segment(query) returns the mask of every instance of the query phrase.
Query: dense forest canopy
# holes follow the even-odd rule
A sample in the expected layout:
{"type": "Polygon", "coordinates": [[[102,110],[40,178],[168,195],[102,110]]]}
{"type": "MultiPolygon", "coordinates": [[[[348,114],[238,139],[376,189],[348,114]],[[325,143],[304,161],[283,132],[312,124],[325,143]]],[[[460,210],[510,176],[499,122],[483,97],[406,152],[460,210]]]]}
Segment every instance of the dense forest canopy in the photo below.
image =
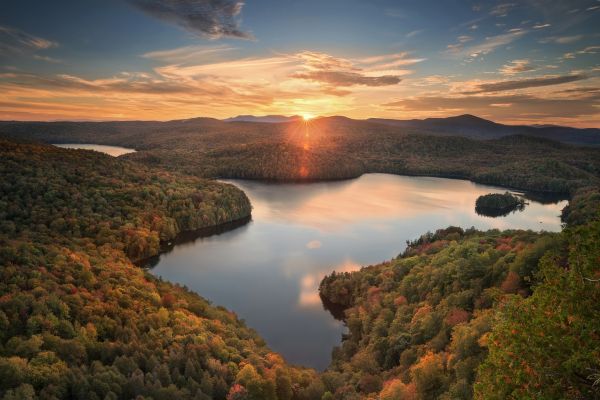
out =
{"type": "Polygon", "coordinates": [[[250,213],[250,205],[244,193],[232,186],[164,172],[90,151],[65,150],[50,146],[1,141],[0,149],[0,395],[7,399],[41,398],[114,399],[144,398],[211,399],[237,398],[276,399],[305,398],[317,376],[314,371],[286,366],[280,356],[269,351],[262,340],[230,311],[217,307],[186,289],[158,280],[132,264],[132,260],[156,254],[160,240],[172,239],[178,232],[242,218],[250,213]]]}
{"type": "Polygon", "coordinates": [[[328,302],[346,307],[344,318],[350,330],[341,347],[335,351],[331,369],[342,374],[344,395],[337,398],[410,399],[585,399],[600,398],[600,336],[600,306],[600,223],[598,219],[582,226],[572,227],[559,234],[507,231],[480,232],[451,228],[427,235],[409,245],[406,251],[396,259],[352,273],[331,274],[321,282],[320,293],[328,302]]]}
{"type": "Polygon", "coordinates": [[[47,123],[0,123],[0,135],[39,140],[54,143],[91,143],[117,145],[134,148],[139,151],[124,157],[147,164],[202,177],[245,178],[295,181],[306,180],[352,178],[368,172],[379,172],[461,178],[481,183],[502,185],[529,191],[570,194],[577,188],[592,182],[598,185],[600,173],[600,148],[577,147],[531,136],[513,135],[491,140],[476,140],[463,137],[439,136],[415,127],[395,126],[340,117],[328,117],[305,122],[273,123],[227,122],[206,118],[165,122],[47,123]]]}
{"type": "MultiPolygon", "coordinates": [[[[596,383],[600,375],[598,334],[600,198],[598,150],[578,148],[529,137],[507,137],[494,142],[396,133],[391,127],[366,134],[368,128],[340,118],[282,131],[279,124],[252,129],[243,124],[206,121],[206,131],[183,128],[167,136],[159,129],[142,136],[136,129],[108,132],[101,141],[83,137],[82,141],[130,146],[139,139],[141,152],[117,158],[89,151],[68,150],[46,145],[0,140],[0,393],[6,399],[33,398],[122,399],[134,398],[326,400],[379,399],[564,398],[579,399],[600,397],[596,383]],[[458,177],[532,190],[570,194],[570,202],[562,216],[567,228],[559,234],[512,231],[480,231],[449,228],[418,238],[396,259],[352,273],[332,274],[324,279],[319,289],[327,304],[341,306],[349,331],[325,373],[290,366],[230,311],[215,306],[184,288],[156,279],[131,262],[159,253],[161,244],[184,232],[246,218],[252,209],[246,196],[235,187],[204,179],[219,176],[294,180],[354,177],[366,172],[386,172],[458,177]]],[[[69,142],[80,133],[60,133],[69,142]]]]}

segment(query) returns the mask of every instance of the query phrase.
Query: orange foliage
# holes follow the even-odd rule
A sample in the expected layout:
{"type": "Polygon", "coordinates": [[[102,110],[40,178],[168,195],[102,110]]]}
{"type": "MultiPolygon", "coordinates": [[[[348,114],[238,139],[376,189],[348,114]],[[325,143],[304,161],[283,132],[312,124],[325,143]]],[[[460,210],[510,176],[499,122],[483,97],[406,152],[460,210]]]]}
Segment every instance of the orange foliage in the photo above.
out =
{"type": "Polygon", "coordinates": [[[394,300],[394,304],[397,306],[405,305],[409,303],[408,302],[405,296],[401,295],[394,300]]]}
{"type": "Polygon", "coordinates": [[[417,309],[413,316],[412,321],[411,319],[411,324],[414,324],[432,311],[432,307],[428,304],[425,305],[417,309]]]}
{"type": "Polygon", "coordinates": [[[459,308],[455,308],[450,311],[446,317],[445,322],[450,326],[454,326],[461,323],[466,322],[469,320],[469,316],[470,316],[469,312],[459,308]]]}
{"type": "Polygon", "coordinates": [[[516,293],[520,287],[520,278],[518,274],[516,272],[510,271],[505,279],[502,283],[500,287],[503,292],[507,293],[516,293]]]}

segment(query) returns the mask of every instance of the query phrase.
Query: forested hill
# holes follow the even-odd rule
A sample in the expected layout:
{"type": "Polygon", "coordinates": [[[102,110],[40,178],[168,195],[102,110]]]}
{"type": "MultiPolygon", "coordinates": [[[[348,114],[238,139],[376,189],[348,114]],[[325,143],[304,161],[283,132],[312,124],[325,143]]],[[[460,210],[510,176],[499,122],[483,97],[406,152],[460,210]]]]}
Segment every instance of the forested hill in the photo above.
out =
{"type": "Polygon", "coordinates": [[[380,119],[374,118],[367,120],[377,123],[406,128],[419,129],[437,135],[460,136],[478,139],[495,139],[512,135],[525,135],[577,145],[587,145],[600,146],[600,129],[594,128],[585,128],[581,129],[563,126],[547,125],[505,125],[471,115],[465,114],[457,116],[444,118],[433,118],[405,120],[387,119],[380,119]]]}
{"type": "MultiPolygon", "coordinates": [[[[557,234],[516,231],[480,231],[449,228],[426,234],[409,244],[403,254],[390,261],[349,273],[333,273],[322,280],[320,287],[321,298],[339,315],[341,306],[345,311],[342,315],[349,328],[341,347],[335,350],[329,373],[338,373],[343,384],[336,389],[335,398],[392,400],[397,399],[600,399],[600,323],[600,187],[595,175],[568,175],[564,178],[567,185],[573,188],[569,204],[563,211],[564,231],[557,234]]],[[[532,165],[527,171],[533,182],[546,180],[545,167],[532,165]]],[[[544,165],[556,168],[557,176],[566,171],[551,155],[544,165]]],[[[514,179],[523,172],[509,168],[506,179],[514,179]]],[[[598,162],[590,159],[590,166],[598,162]]]]}
{"type": "MultiPolygon", "coordinates": [[[[145,135],[150,135],[189,132],[200,133],[217,130],[222,132],[259,129],[265,131],[275,131],[285,129],[304,122],[300,116],[287,116],[275,115],[263,116],[241,115],[236,117],[220,120],[209,118],[196,118],[167,121],[120,121],[98,122],[71,122],[67,121],[53,122],[0,121],[0,134],[15,136],[26,136],[40,140],[51,140],[58,143],[64,143],[69,141],[94,143],[117,144],[143,145],[145,135]]],[[[433,118],[405,120],[376,118],[357,120],[337,116],[315,118],[312,123],[343,119],[354,129],[358,128],[366,133],[380,131],[392,132],[397,135],[411,133],[427,135],[455,136],[476,139],[497,139],[507,136],[524,135],[576,145],[589,146],[600,146],[600,129],[594,128],[581,129],[564,126],[545,126],[505,125],[471,115],[466,114],[445,118],[433,118]]]]}
{"type": "Polygon", "coordinates": [[[54,146],[16,143],[0,140],[0,149],[2,182],[0,184],[3,208],[1,228],[3,233],[37,239],[46,235],[64,237],[70,240],[92,240],[97,245],[114,242],[122,245],[122,249],[133,261],[157,254],[160,242],[173,239],[179,232],[196,230],[248,217],[251,211],[249,200],[243,192],[231,185],[166,172],[112,157],[98,152],[62,149],[54,146]]]}
{"type": "Polygon", "coordinates": [[[388,262],[350,273],[332,274],[321,281],[320,292],[327,302],[343,306],[349,331],[341,347],[335,351],[331,371],[339,372],[345,385],[338,388],[339,398],[404,399],[576,399],[600,399],[600,336],[600,209],[597,202],[595,210],[582,225],[572,224],[560,234],[507,231],[482,232],[450,228],[426,235],[411,243],[402,255],[388,262]]]}
{"type": "Polygon", "coordinates": [[[211,225],[247,216],[250,211],[249,202],[242,192],[231,186],[159,171],[90,151],[64,150],[50,146],[0,141],[0,397],[4,399],[60,398],[79,399],[222,399],[245,395],[255,399],[284,399],[310,392],[317,375],[314,371],[288,367],[278,355],[270,352],[260,338],[231,312],[213,305],[186,289],[158,280],[132,264],[132,260],[158,252],[159,240],[171,238],[180,231],[211,225]]]}
{"type": "Polygon", "coordinates": [[[600,148],[571,146],[544,139],[527,136],[509,136],[492,140],[478,140],[461,137],[430,135],[418,129],[392,126],[338,117],[283,123],[224,122],[205,118],[167,122],[58,123],[0,123],[0,136],[11,136],[49,142],[74,142],[118,145],[136,148],[138,152],[126,155],[125,158],[146,164],[201,177],[245,178],[290,181],[352,178],[368,172],[381,172],[411,175],[426,175],[467,179],[481,183],[500,185],[530,191],[570,194],[583,185],[600,183],[600,148]]]}

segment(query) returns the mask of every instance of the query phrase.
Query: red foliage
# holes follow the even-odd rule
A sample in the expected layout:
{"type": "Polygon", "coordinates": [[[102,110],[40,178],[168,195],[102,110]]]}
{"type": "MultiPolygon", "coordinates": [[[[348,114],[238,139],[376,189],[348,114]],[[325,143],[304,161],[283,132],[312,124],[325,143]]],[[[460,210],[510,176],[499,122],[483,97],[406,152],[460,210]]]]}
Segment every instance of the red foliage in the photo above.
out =
{"type": "Polygon", "coordinates": [[[519,275],[515,272],[511,271],[509,271],[508,275],[502,283],[500,287],[503,292],[508,293],[516,293],[520,287],[520,279],[519,275]]]}
{"type": "Polygon", "coordinates": [[[409,303],[408,302],[405,296],[401,295],[394,300],[394,304],[397,306],[405,305],[409,303]]]}
{"type": "Polygon", "coordinates": [[[176,301],[176,299],[174,295],[170,293],[164,293],[161,298],[163,306],[169,308],[173,307],[176,301]]]}
{"type": "Polygon", "coordinates": [[[469,320],[469,316],[470,316],[469,312],[459,308],[455,308],[450,311],[446,317],[445,322],[450,326],[454,326],[461,323],[466,322],[469,320]]]}

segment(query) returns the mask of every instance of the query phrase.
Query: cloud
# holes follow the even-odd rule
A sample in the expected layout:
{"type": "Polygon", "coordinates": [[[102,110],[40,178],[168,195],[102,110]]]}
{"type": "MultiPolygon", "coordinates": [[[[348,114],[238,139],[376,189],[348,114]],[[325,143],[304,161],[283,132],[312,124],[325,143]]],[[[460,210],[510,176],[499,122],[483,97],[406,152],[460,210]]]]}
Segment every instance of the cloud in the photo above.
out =
{"type": "Polygon", "coordinates": [[[34,54],[33,57],[34,59],[51,63],[59,64],[57,63],[63,63],[63,61],[59,59],[51,57],[34,54]]]}
{"type": "Polygon", "coordinates": [[[492,116],[497,119],[504,120],[527,118],[538,120],[558,118],[574,118],[598,114],[598,106],[600,102],[600,94],[594,93],[585,97],[571,98],[567,97],[561,98],[543,98],[525,94],[511,95],[484,95],[452,97],[448,96],[418,96],[382,104],[388,109],[425,115],[449,115],[466,112],[484,116],[492,116]]]}
{"type": "Polygon", "coordinates": [[[490,10],[490,15],[498,17],[503,17],[507,16],[509,11],[516,7],[516,3],[501,3],[492,8],[491,12],[490,10]]]}
{"type": "Polygon", "coordinates": [[[292,75],[293,78],[310,80],[325,83],[331,85],[344,87],[348,86],[361,85],[376,87],[377,86],[385,86],[398,84],[401,80],[398,76],[388,75],[373,77],[354,72],[340,71],[308,71],[310,72],[298,73],[292,75]]]}
{"type": "Polygon", "coordinates": [[[407,38],[411,38],[417,35],[418,35],[424,31],[423,29],[417,29],[419,30],[414,30],[409,32],[404,36],[407,38]]]}
{"type": "MultiPolygon", "coordinates": [[[[406,58],[408,53],[404,52],[367,57],[355,60],[333,57],[327,54],[315,52],[303,52],[294,56],[303,62],[303,71],[294,72],[290,77],[298,79],[321,83],[330,90],[342,87],[348,87],[360,85],[371,87],[378,87],[395,85],[402,81],[400,76],[413,73],[409,70],[399,70],[394,68],[415,64],[424,60],[419,58],[406,58]]],[[[340,91],[341,96],[349,93],[346,91],[340,91]]]]}
{"type": "Polygon", "coordinates": [[[235,50],[236,48],[229,46],[222,45],[218,46],[210,46],[192,45],[190,46],[186,46],[173,49],[153,51],[142,54],[142,57],[169,63],[178,63],[187,62],[200,59],[205,60],[209,56],[231,51],[235,50]]]}
{"type": "Polygon", "coordinates": [[[228,37],[242,39],[251,39],[252,35],[240,29],[237,17],[240,13],[244,4],[242,1],[230,0],[125,0],[147,14],[170,23],[173,23],[193,33],[212,38],[228,37]]]}
{"type": "Polygon", "coordinates": [[[539,87],[555,85],[583,80],[590,78],[586,75],[580,74],[572,74],[574,75],[558,76],[549,76],[526,79],[501,81],[497,82],[479,84],[474,91],[465,92],[465,94],[484,93],[505,91],[522,89],[527,88],[539,87]]]}
{"type": "Polygon", "coordinates": [[[585,36],[580,34],[579,35],[563,36],[555,36],[544,38],[540,40],[540,43],[546,44],[548,43],[563,44],[567,44],[575,42],[580,40],[585,36]]]}
{"type": "Polygon", "coordinates": [[[208,55],[229,50],[224,46],[189,46],[185,48],[150,52],[142,55],[166,64],[147,72],[123,72],[97,79],[91,79],[73,74],[41,75],[8,70],[0,75],[0,88],[4,102],[0,116],[5,119],[119,119],[123,118],[154,119],[188,118],[199,115],[224,116],[246,113],[266,114],[311,112],[317,114],[338,114],[353,107],[354,102],[374,96],[385,96],[385,89],[373,90],[380,87],[396,85],[400,80],[399,75],[413,72],[406,70],[395,70],[394,75],[378,69],[391,63],[408,64],[416,62],[405,53],[386,54],[364,59],[349,59],[318,52],[305,52],[258,58],[245,58],[233,60],[198,64],[185,56],[188,52],[208,55]]]}
{"type": "Polygon", "coordinates": [[[600,46],[589,46],[581,50],[574,52],[565,53],[562,58],[565,59],[572,59],[576,58],[577,55],[592,54],[597,54],[600,50],[600,46]]]}
{"type": "Polygon", "coordinates": [[[504,75],[514,75],[519,73],[532,71],[536,70],[536,67],[530,64],[530,61],[525,59],[519,60],[514,60],[500,68],[499,72],[504,75]]]}
{"type": "Polygon", "coordinates": [[[56,42],[32,35],[23,31],[9,27],[0,25],[0,55],[19,54],[30,52],[34,52],[40,50],[44,50],[59,46],[56,42]]]}
{"type": "Polygon", "coordinates": [[[507,45],[520,38],[525,35],[528,31],[518,28],[509,30],[508,32],[499,35],[488,37],[481,43],[475,45],[467,46],[463,45],[469,40],[464,41],[465,36],[459,37],[458,42],[459,43],[448,45],[447,52],[451,54],[455,54],[471,58],[476,58],[490,53],[499,47],[507,45]],[[463,38],[462,42],[460,38],[463,38]]]}

